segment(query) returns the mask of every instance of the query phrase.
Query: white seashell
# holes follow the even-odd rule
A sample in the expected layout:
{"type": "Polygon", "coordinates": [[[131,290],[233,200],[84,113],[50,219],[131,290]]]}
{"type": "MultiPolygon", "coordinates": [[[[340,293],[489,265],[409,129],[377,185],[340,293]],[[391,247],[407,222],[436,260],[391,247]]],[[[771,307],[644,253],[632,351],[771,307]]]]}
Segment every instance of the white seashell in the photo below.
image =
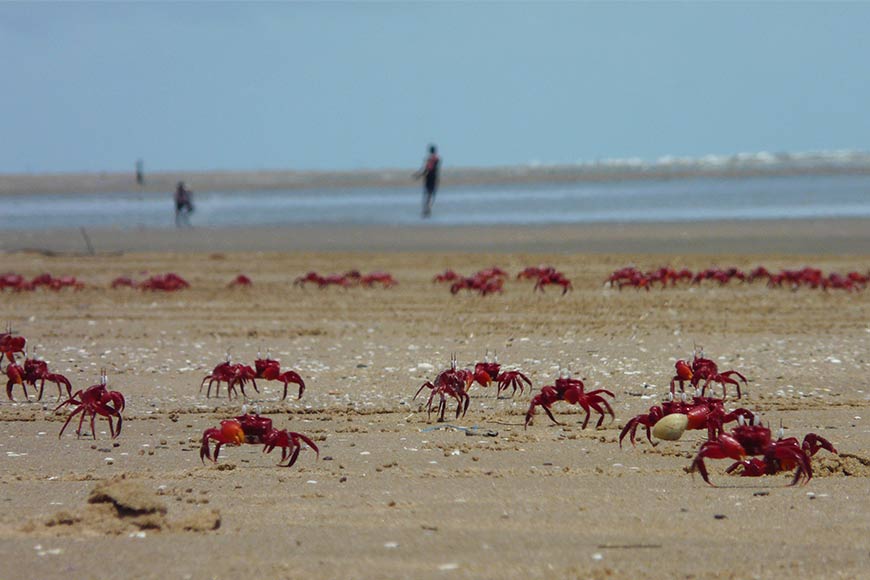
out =
{"type": "Polygon", "coordinates": [[[652,435],[659,439],[671,441],[678,441],[688,426],[688,415],[676,413],[665,416],[655,424],[652,430],[652,435]]]}

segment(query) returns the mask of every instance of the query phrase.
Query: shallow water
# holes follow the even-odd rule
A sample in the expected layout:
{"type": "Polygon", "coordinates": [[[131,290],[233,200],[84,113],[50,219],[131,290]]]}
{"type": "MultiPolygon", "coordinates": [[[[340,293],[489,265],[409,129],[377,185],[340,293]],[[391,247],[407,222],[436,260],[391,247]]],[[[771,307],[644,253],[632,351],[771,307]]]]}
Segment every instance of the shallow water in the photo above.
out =
{"type": "MultiPolygon", "coordinates": [[[[437,196],[430,225],[481,225],[701,221],[739,219],[870,218],[870,175],[806,175],[742,178],[703,178],[593,183],[533,183],[529,184],[443,187],[437,196]]],[[[191,219],[194,226],[215,227],[230,226],[335,225],[339,224],[404,225],[420,223],[421,193],[417,187],[401,188],[367,188],[245,192],[194,192],[196,210],[191,219]]],[[[8,196],[3,201],[5,229],[49,229],[87,226],[126,227],[174,227],[172,195],[168,192],[164,198],[135,193],[8,196]]]]}

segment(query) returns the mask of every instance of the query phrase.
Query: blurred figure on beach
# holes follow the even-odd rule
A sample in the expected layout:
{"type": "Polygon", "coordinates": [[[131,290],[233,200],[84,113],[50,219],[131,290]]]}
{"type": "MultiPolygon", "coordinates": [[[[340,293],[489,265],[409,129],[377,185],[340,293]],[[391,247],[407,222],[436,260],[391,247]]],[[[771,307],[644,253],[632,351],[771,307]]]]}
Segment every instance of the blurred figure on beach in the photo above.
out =
{"type": "Polygon", "coordinates": [[[429,145],[429,154],[420,170],[414,174],[415,179],[423,178],[424,191],[423,194],[423,207],[422,216],[424,219],[431,216],[431,211],[438,185],[440,165],[440,158],[437,153],[437,149],[435,145],[429,145]]]}
{"type": "Polygon", "coordinates": [[[136,182],[139,186],[144,185],[144,163],[141,158],[136,161],[136,182]]]}
{"type": "Polygon", "coordinates": [[[174,195],[175,205],[175,222],[177,227],[184,225],[191,226],[189,216],[194,210],[192,199],[192,191],[188,189],[184,181],[179,181],[174,195]]]}

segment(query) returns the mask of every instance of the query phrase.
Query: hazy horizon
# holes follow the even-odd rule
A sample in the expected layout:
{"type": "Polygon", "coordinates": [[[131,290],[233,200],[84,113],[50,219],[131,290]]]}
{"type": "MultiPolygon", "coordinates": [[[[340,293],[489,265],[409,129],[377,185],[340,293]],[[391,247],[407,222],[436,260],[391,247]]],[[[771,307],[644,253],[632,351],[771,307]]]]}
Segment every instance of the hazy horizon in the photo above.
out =
{"type": "Polygon", "coordinates": [[[130,172],[137,158],[144,159],[146,171],[371,170],[417,166],[431,141],[439,145],[446,167],[487,167],[588,162],[605,159],[640,159],[651,162],[667,156],[698,158],[760,152],[870,151],[870,77],[860,73],[870,49],[870,4],[848,3],[441,3],[299,3],[277,4],[191,3],[0,3],[0,50],[10,57],[4,68],[10,84],[0,95],[0,173],[130,172]]]}

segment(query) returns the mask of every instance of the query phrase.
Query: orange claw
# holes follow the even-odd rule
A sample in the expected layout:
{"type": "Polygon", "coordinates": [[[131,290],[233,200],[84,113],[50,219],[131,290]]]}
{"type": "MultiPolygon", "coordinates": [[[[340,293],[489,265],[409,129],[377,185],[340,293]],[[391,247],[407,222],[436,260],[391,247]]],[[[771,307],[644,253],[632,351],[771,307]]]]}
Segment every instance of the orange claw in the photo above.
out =
{"type": "Polygon", "coordinates": [[[221,422],[221,438],[225,444],[232,445],[240,445],[245,443],[245,436],[244,431],[239,421],[232,419],[234,420],[225,420],[221,422]]]}
{"type": "Polygon", "coordinates": [[[679,379],[684,381],[688,381],[692,379],[693,375],[691,367],[683,360],[678,360],[675,366],[679,379]]]}

